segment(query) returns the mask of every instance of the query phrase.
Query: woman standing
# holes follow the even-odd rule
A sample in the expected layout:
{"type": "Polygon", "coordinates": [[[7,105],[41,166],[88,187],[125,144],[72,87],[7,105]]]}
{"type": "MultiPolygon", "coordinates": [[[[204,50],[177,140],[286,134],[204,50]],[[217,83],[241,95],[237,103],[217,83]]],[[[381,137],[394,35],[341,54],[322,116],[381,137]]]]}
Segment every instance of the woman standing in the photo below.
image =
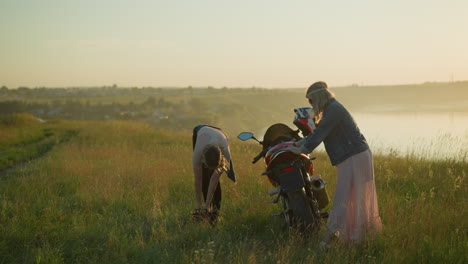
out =
{"type": "Polygon", "coordinates": [[[226,134],[219,128],[206,125],[197,125],[193,131],[193,151],[192,161],[195,180],[195,194],[197,203],[197,207],[193,216],[197,219],[202,219],[207,218],[212,223],[216,221],[221,205],[221,186],[219,180],[222,173],[225,171],[230,179],[236,182],[236,178],[232,164],[229,146],[229,140],[226,134]],[[202,204],[201,194],[203,194],[204,204],[202,204]]]}
{"type": "Polygon", "coordinates": [[[334,200],[334,205],[327,222],[327,231],[320,245],[328,247],[331,239],[335,234],[343,241],[361,241],[365,235],[381,231],[381,220],[379,215],[374,176],[373,160],[371,152],[365,138],[361,133],[353,118],[343,105],[337,101],[325,82],[316,82],[307,89],[306,97],[313,108],[313,115],[317,124],[316,128],[310,135],[295,143],[296,147],[290,147],[290,150],[296,153],[310,153],[323,141],[332,165],[337,167],[337,182],[334,200]]]}

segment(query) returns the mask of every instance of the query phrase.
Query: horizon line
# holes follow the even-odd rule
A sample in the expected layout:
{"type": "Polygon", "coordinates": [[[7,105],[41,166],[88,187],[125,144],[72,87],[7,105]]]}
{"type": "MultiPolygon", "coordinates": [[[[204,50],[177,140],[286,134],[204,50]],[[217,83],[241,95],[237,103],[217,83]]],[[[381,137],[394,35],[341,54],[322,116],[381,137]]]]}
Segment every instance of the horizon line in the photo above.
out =
{"type": "MultiPolygon", "coordinates": [[[[5,85],[0,86],[0,88],[15,89],[19,89],[23,88],[30,89],[40,89],[44,88],[49,89],[78,89],[101,88],[111,88],[126,89],[133,88],[142,89],[146,88],[159,89],[186,89],[190,88],[197,89],[303,89],[308,87],[265,87],[253,85],[248,87],[246,86],[233,87],[223,86],[214,86],[210,85],[202,86],[194,86],[190,85],[184,86],[169,86],[171,85],[163,86],[120,86],[117,84],[113,84],[111,85],[105,85],[83,86],[76,85],[66,86],[53,86],[49,87],[45,86],[38,86],[32,87],[20,85],[15,88],[12,88],[5,85]]],[[[461,83],[468,82],[468,80],[460,80],[456,81],[428,81],[420,83],[410,83],[388,84],[361,84],[355,83],[346,85],[342,85],[329,87],[330,88],[359,87],[377,87],[400,86],[412,86],[432,84],[457,84],[461,83]]]]}

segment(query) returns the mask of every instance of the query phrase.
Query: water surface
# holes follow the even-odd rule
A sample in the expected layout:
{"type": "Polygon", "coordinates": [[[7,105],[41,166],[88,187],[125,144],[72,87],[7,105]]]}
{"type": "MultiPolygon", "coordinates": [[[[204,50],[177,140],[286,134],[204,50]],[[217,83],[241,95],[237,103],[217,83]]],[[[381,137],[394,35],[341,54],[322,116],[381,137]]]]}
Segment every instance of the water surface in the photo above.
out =
{"type": "Polygon", "coordinates": [[[431,113],[421,112],[415,112],[413,113],[381,113],[377,114],[363,113],[354,113],[353,116],[358,124],[362,132],[366,137],[373,151],[387,154],[393,152],[403,155],[409,154],[434,159],[445,159],[449,158],[462,159],[466,160],[466,156],[468,151],[468,113],[464,112],[431,113]]]}

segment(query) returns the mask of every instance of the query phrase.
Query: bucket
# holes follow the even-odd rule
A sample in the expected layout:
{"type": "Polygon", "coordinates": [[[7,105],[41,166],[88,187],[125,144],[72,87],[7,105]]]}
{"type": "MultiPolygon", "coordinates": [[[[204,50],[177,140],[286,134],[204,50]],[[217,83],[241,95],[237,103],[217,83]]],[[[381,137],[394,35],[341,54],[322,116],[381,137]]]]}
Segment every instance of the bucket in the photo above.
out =
{"type": "Polygon", "coordinates": [[[314,195],[317,201],[319,206],[319,210],[320,210],[326,207],[329,203],[329,196],[325,187],[327,185],[326,184],[319,174],[318,176],[311,177],[311,187],[314,195]]]}

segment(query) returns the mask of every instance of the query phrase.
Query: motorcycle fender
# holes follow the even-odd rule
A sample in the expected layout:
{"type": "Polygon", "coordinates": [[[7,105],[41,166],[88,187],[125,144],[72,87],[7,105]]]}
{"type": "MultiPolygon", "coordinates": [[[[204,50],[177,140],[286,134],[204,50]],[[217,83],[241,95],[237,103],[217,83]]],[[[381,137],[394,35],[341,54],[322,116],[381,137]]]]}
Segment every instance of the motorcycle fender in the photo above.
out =
{"type": "Polygon", "coordinates": [[[303,176],[301,172],[300,168],[295,167],[291,167],[287,169],[284,169],[279,173],[277,178],[278,182],[281,187],[282,192],[288,192],[295,191],[304,187],[304,183],[303,176]]]}

